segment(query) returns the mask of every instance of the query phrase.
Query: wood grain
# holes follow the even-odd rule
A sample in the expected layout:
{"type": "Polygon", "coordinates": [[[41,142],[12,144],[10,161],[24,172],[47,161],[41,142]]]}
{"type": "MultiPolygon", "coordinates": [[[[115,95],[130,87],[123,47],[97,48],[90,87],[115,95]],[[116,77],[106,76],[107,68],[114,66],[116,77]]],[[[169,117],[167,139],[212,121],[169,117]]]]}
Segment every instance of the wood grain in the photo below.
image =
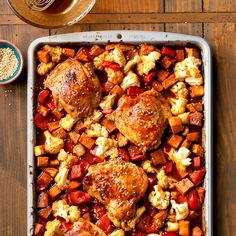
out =
{"type": "MultiPolygon", "coordinates": [[[[27,220],[26,213],[26,201],[27,197],[26,192],[26,135],[26,118],[27,114],[26,110],[27,106],[26,94],[26,84],[27,80],[26,71],[26,64],[24,71],[21,77],[17,81],[10,85],[0,86],[0,106],[1,110],[0,123],[0,148],[1,152],[0,161],[0,189],[2,190],[0,204],[0,235],[9,236],[26,235],[26,224],[27,220]]],[[[42,30],[26,25],[16,26],[0,26],[0,38],[9,40],[17,44],[22,51],[26,63],[27,48],[30,42],[37,37],[48,34],[48,30],[42,30]]]]}
{"type": "Polygon", "coordinates": [[[165,31],[170,32],[175,32],[179,33],[188,34],[199,36],[203,36],[202,25],[202,23],[170,23],[172,24],[167,23],[166,25],[165,23],[165,31]]]}
{"type": "Polygon", "coordinates": [[[10,8],[7,1],[2,1],[4,0],[0,1],[0,15],[5,14],[13,14],[13,13],[10,8]]]}
{"type": "Polygon", "coordinates": [[[234,0],[204,0],[204,11],[215,11],[220,12],[224,11],[227,12],[231,12],[236,11],[236,1],[234,0]]]}
{"type": "Polygon", "coordinates": [[[236,105],[236,82],[235,78],[236,70],[236,29],[235,24],[204,24],[204,33],[205,37],[210,43],[213,49],[213,74],[214,72],[212,80],[213,84],[213,102],[214,107],[213,111],[214,125],[214,159],[215,167],[214,171],[215,175],[214,185],[215,191],[215,227],[215,233],[220,236],[223,235],[235,235],[236,229],[235,215],[236,211],[236,190],[235,186],[236,172],[236,157],[235,153],[236,127],[235,121],[236,117],[235,109],[236,105]]]}
{"type": "Polygon", "coordinates": [[[202,10],[202,0],[165,0],[165,12],[201,12],[202,10]]]}

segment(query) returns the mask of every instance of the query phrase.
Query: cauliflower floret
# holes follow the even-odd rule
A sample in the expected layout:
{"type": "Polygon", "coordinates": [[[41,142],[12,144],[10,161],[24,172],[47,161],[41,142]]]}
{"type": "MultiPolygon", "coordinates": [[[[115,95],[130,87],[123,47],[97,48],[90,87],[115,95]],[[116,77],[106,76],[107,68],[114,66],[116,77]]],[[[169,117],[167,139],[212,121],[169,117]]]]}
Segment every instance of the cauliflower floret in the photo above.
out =
{"type": "Polygon", "coordinates": [[[109,157],[114,158],[118,156],[118,142],[112,139],[104,137],[98,137],[95,142],[98,146],[97,150],[96,151],[96,155],[100,157],[104,158],[108,156],[111,156],[109,157]]]}
{"type": "Polygon", "coordinates": [[[59,216],[60,217],[66,220],[66,222],[74,222],[78,220],[81,214],[79,209],[78,206],[69,206],[66,202],[65,200],[58,200],[52,204],[52,212],[55,217],[59,216]]]}
{"type": "Polygon", "coordinates": [[[62,52],[62,48],[58,46],[54,47],[47,45],[45,45],[44,48],[44,50],[49,51],[50,57],[51,55],[52,62],[58,62],[61,58],[62,52]]]}
{"type": "Polygon", "coordinates": [[[123,79],[124,76],[122,72],[120,71],[116,71],[108,67],[106,68],[105,69],[105,70],[107,74],[107,79],[108,81],[113,83],[116,84],[116,85],[121,83],[123,79]]]}
{"type": "Polygon", "coordinates": [[[190,112],[188,112],[180,114],[178,116],[181,120],[183,125],[184,124],[188,124],[189,122],[189,116],[190,112]]]}
{"type": "Polygon", "coordinates": [[[94,58],[93,62],[95,67],[97,68],[95,69],[102,70],[103,68],[102,64],[105,59],[107,60],[106,56],[107,57],[109,53],[110,52],[106,51],[105,52],[94,58]]]}
{"type": "Polygon", "coordinates": [[[149,160],[145,160],[143,163],[142,161],[142,165],[141,165],[145,172],[150,173],[156,173],[157,171],[157,169],[152,166],[152,162],[149,160]]]}
{"type": "Polygon", "coordinates": [[[101,119],[103,115],[102,112],[101,112],[98,110],[94,110],[93,114],[90,116],[84,119],[84,125],[87,129],[88,128],[92,125],[90,124],[96,123],[101,119]]]}
{"type": "Polygon", "coordinates": [[[186,202],[178,204],[174,201],[176,200],[171,200],[172,207],[173,207],[176,213],[176,219],[177,221],[186,219],[189,213],[188,203],[186,202]]]}
{"type": "Polygon", "coordinates": [[[49,70],[53,69],[55,65],[55,63],[51,62],[47,63],[40,63],[37,67],[37,73],[40,75],[45,75],[47,74],[49,70]]]}
{"type": "Polygon", "coordinates": [[[134,56],[131,60],[128,61],[123,70],[125,74],[129,72],[136,64],[140,62],[141,59],[139,55],[134,56]]]}
{"type": "Polygon", "coordinates": [[[140,82],[138,77],[134,72],[130,71],[124,78],[120,86],[124,91],[128,88],[132,86],[136,86],[140,87],[140,82]]]}
{"type": "Polygon", "coordinates": [[[127,221],[122,221],[121,223],[121,227],[126,231],[130,231],[130,230],[135,228],[135,226],[144,212],[145,212],[145,207],[143,206],[139,208],[138,208],[136,212],[134,217],[131,219],[127,221]]]}
{"type": "Polygon", "coordinates": [[[184,147],[180,147],[178,151],[176,151],[176,150],[172,148],[169,153],[169,158],[176,163],[177,167],[180,169],[185,171],[187,166],[191,165],[191,159],[187,157],[191,154],[190,150],[184,147]]]}
{"type": "Polygon", "coordinates": [[[162,169],[158,172],[157,177],[158,181],[158,185],[163,189],[165,189],[170,188],[170,189],[174,187],[174,179],[166,175],[164,170],[162,169]]]}
{"type": "Polygon", "coordinates": [[[68,168],[70,168],[70,167],[78,162],[78,158],[76,156],[69,154],[63,149],[61,149],[57,157],[57,159],[61,162],[60,166],[68,168]]]}
{"type": "Polygon", "coordinates": [[[171,92],[172,92],[176,95],[177,99],[179,97],[186,98],[188,95],[188,88],[187,90],[186,86],[184,82],[178,82],[175,84],[170,88],[171,92]]]}
{"type": "Polygon", "coordinates": [[[179,223],[177,222],[172,222],[168,221],[167,224],[166,232],[167,230],[167,232],[178,231],[179,227],[179,223]]]}
{"type": "Polygon", "coordinates": [[[71,131],[71,130],[73,126],[78,120],[78,118],[75,118],[73,117],[69,114],[68,114],[60,120],[60,123],[61,127],[67,131],[71,131]]]}
{"type": "Polygon", "coordinates": [[[113,231],[110,235],[111,236],[125,236],[125,234],[124,230],[120,229],[117,229],[113,231]]]}
{"type": "Polygon", "coordinates": [[[62,190],[66,189],[70,182],[68,178],[69,173],[69,169],[65,167],[61,167],[60,165],[59,170],[55,178],[55,182],[56,182],[58,187],[62,190]]]}
{"type": "Polygon", "coordinates": [[[124,67],[126,64],[126,60],[124,55],[120,47],[115,47],[115,49],[109,54],[111,54],[111,58],[112,58],[114,62],[118,63],[121,66],[119,67],[124,67]]]}
{"type": "Polygon", "coordinates": [[[74,145],[73,152],[74,153],[79,157],[84,155],[86,151],[83,145],[79,143],[79,145],[78,143],[75,147],[74,145]]]}
{"type": "Polygon", "coordinates": [[[169,202],[170,196],[170,192],[168,191],[163,191],[161,187],[159,185],[155,185],[154,187],[154,191],[151,192],[148,197],[151,204],[153,206],[160,210],[162,210],[166,209],[169,205],[170,201],[169,202]]]}
{"type": "Polygon", "coordinates": [[[156,61],[160,59],[161,54],[159,52],[155,51],[154,51],[150,53],[146,56],[141,56],[141,62],[138,63],[137,67],[137,71],[140,76],[142,76],[144,74],[148,74],[150,70],[154,69],[156,64],[156,61]]]}
{"type": "Polygon", "coordinates": [[[181,81],[185,80],[185,81],[191,85],[200,85],[203,83],[203,79],[199,69],[199,67],[201,64],[201,60],[197,58],[193,57],[189,57],[180,62],[176,63],[175,68],[174,66],[174,71],[176,78],[177,78],[181,81]]]}
{"type": "Polygon", "coordinates": [[[44,132],[45,140],[46,138],[45,143],[45,148],[46,152],[50,153],[51,154],[55,154],[59,153],[60,150],[64,147],[64,143],[63,139],[57,138],[58,137],[53,137],[49,131],[48,130],[44,132]]]}
{"type": "Polygon", "coordinates": [[[90,137],[108,137],[108,132],[106,128],[98,123],[94,124],[92,124],[90,128],[86,130],[87,135],[90,137]]]}
{"type": "Polygon", "coordinates": [[[52,221],[48,221],[46,225],[46,230],[44,234],[44,236],[63,236],[64,234],[61,228],[60,229],[61,225],[61,222],[59,220],[55,219],[52,221]]]}
{"type": "Polygon", "coordinates": [[[168,98],[168,100],[171,104],[172,105],[171,107],[171,111],[173,115],[178,115],[184,113],[186,109],[186,104],[187,106],[188,100],[185,98],[180,97],[176,99],[174,98],[168,98]]]}
{"type": "Polygon", "coordinates": [[[116,98],[117,94],[110,94],[112,95],[108,95],[103,98],[99,105],[100,106],[102,110],[107,110],[112,109],[113,106],[116,98]]]}

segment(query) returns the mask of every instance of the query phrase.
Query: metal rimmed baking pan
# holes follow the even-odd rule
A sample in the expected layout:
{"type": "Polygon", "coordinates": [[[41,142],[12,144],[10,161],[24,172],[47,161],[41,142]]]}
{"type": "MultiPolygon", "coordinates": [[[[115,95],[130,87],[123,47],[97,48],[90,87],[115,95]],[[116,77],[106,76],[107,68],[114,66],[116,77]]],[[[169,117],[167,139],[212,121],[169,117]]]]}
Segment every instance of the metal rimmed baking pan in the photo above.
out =
{"type": "Polygon", "coordinates": [[[98,32],[88,32],[56,35],[47,37],[39,38],[32,42],[28,50],[28,89],[27,110],[28,114],[27,129],[27,173],[28,177],[27,188],[28,193],[27,208],[28,225],[27,230],[27,235],[33,235],[34,214],[35,198],[36,198],[35,193],[34,183],[35,169],[33,148],[35,143],[35,130],[33,122],[34,98],[34,87],[36,79],[36,50],[45,44],[58,45],[82,45],[105,44],[109,42],[121,42],[132,44],[149,43],[153,44],[178,45],[184,46],[190,43],[197,46],[201,49],[201,55],[203,63],[203,75],[205,80],[204,84],[205,94],[203,98],[204,104],[204,114],[205,120],[202,135],[202,142],[205,148],[205,157],[207,173],[205,177],[204,186],[206,190],[205,202],[203,206],[203,227],[206,236],[213,236],[212,219],[212,194],[213,190],[212,173],[212,142],[211,127],[212,123],[211,110],[211,50],[206,40],[196,36],[172,33],[144,31],[100,31],[98,32]]]}

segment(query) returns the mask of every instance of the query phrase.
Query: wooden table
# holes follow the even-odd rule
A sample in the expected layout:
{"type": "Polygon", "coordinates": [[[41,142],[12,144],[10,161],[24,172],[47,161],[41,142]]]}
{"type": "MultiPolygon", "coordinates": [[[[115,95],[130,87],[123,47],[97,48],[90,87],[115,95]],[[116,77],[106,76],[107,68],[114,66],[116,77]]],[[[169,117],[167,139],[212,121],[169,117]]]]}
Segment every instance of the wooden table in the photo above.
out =
{"type": "Polygon", "coordinates": [[[10,85],[0,86],[0,141],[0,187],[1,191],[0,204],[0,236],[15,235],[26,235],[26,163],[26,128],[27,106],[26,92],[27,76],[26,71],[27,65],[26,56],[29,43],[37,37],[61,33],[100,30],[123,29],[165,31],[192,34],[206,38],[210,43],[213,50],[214,64],[212,81],[213,85],[214,151],[214,196],[215,200],[214,213],[214,223],[215,235],[231,236],[236,235],[236,202],[236,183],[236,149],[235,145],[236,135],[236,49],[236,0],[98,0],[95,6],[89,15],[83,19],[81,23],[67,28],[53,30],[39,29],[26,24],[13,15],[5,0],[0,0],[0,38],[9,40],[17,44],[22,50],[25,60],[24,72],[19,80],[10,85]]]}

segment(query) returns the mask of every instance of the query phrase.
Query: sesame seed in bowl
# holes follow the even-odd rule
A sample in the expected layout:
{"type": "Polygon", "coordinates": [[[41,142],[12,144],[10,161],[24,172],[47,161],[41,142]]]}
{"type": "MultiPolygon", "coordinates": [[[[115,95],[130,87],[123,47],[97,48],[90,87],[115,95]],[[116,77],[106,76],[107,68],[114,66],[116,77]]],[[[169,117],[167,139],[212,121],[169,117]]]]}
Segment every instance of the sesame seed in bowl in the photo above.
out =
{"type": "Polygon", "coordinates": [[[8,84],[12,82],[18,78],[22,71],[23,65],[23,59],[22,55],[20,51],[15,45],[8,41],[4,40],[0,40],[0,84],[8,84]]]}

